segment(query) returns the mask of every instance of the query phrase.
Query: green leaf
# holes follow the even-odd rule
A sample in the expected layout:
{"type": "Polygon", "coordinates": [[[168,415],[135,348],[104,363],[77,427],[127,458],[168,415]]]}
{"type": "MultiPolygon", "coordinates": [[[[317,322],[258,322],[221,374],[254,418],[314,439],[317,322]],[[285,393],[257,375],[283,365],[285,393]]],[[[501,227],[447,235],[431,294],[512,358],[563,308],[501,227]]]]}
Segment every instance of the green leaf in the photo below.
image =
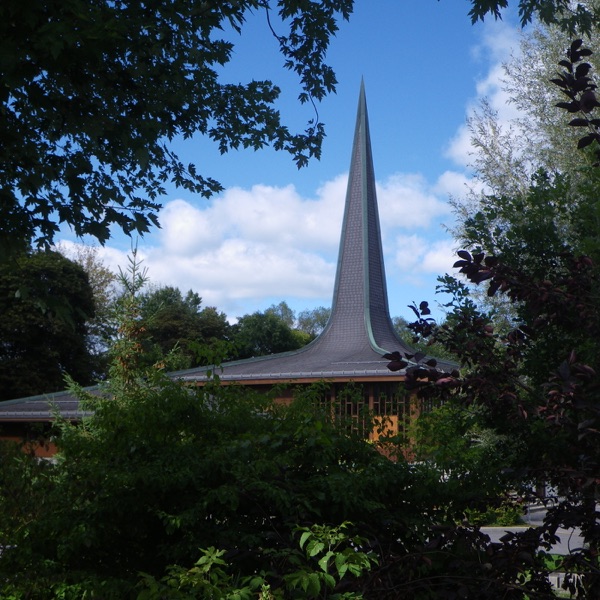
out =
{"type": "Polygon", "coordinates": [[[331,557],[334,556],[334,552],[330,551],[328,551],[318,562],[319,567],[326,573],[328,570],[328,564],[331,557]]]}
{"type": "Polygon", "coordinates": [[[324,549],[325,545],[324,543],[317,541],[315,541],[308,545],[308,555],[309,557],[313,557],[318,554],[324,549]]]}
{"type": "Polygon", "coordinates": [[[320,594],[321,590],[321,581],[319,576],[315,573],[311,573],[307,579],[307,586],[305,589],[309,596],[316,597],[320,594]]]}
{"type": "MultiPolygon", "coordinates": [[[[345,571],[347,567],[346,565],[347,561],[347,556],[340,552],[336,554],[335,559],[335,563],[336,567],[339,573],[342,568],[345,571]]],[[[344,576],[341,573],[340,576],[344,576]]]]}

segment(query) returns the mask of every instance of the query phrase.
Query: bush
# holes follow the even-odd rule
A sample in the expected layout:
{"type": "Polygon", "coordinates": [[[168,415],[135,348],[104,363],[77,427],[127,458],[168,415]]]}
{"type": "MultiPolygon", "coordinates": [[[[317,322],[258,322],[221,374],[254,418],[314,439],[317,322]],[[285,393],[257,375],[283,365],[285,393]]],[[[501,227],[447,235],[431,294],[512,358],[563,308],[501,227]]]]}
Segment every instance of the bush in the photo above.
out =
{"type": "Polygon", "coordinates": [[[497,506],[488,506],[485,510],[481,511],[474,509],[467,509],[465,512],[465,519],[470,525],[483,527],[484,526],[493,526],[506,527],[522,525],[524,523],[523,519],[524,507],[516,503],[510,503],[504,502],[497,506]]]}

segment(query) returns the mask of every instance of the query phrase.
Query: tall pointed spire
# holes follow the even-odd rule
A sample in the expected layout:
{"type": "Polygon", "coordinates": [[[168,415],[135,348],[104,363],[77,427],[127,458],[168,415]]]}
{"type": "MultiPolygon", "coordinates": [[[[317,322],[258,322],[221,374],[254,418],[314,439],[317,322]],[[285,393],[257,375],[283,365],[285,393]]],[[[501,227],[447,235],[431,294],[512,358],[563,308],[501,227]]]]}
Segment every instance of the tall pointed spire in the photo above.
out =
{"type": "MultiPolygon", "coordinates": [[[[396,350],[409,350],[396,334],[389,313],[373,163],[364,83],[361,84],[356,122],[334,290],[331,315],[323,332],[312,342],[299,350],[223,364],[221,379],[241,382],[279,380],[295,381],[321,379],[397,378],[399,374],[392,374],[387,368],[387,362],[381,358],[383,354],[396,350]]],[[[189,371],[183,379],[197,379],[202,369],[189,371]]]]}
{"type": "Polygon", "coordinates": [[[333,329],[342,326],[355,343],[368,343],[372,349],[382,353],[398,346],[398,340],[390,321],[376,189],[364,82],[361,83],[347,191],[330,324],[333,329]]]}

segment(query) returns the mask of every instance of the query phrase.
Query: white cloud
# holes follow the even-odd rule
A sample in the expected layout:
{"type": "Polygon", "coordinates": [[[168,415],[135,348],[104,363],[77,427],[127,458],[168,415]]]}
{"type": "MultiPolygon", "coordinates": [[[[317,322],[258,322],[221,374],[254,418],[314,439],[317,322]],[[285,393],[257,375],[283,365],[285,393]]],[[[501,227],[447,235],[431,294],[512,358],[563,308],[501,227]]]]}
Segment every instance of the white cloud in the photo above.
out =
{"type": "MultiPolygon", "coordinates": [[[[131,252],[126,252],[107,245],[98,247],[98,256],[106,266],[114,272],[119,274],[119,269],[126,273],[127,267],[129,263],[129,257],[131,257],[131,252]]],[[[139,257],[143,257],[143,252],[141,252],[139,257]]]]}
{"type": "Polygon", "coordinates": [[[164,250],[170,254],[181,255],[202,251],[217,243],[222,234],[222,226],[217,219],[211,219],[211,209],[202,210],[182,200],[175,200],[170,202],[161,210],[160,219],[162,228],[159,234],[164,250]]]}
{"type": "MultiPolygon", "coordinates": [[[[317,191],[315,198],[302,198],[292,184],[281,188],[257,184],[250,189],[232,188],[204,206],[178,200],[168,203],[160,214],[161,228],[155,248],[146,246],[143,255],[153,281],[198,291],[206,305],[215,305],[231,317],[240,316],[241,306],[258,306],[272,298],[295,299],[299,302],[329,304],[333,288],[347,181],[347,175],[340,175],[322,185],[317,191]]],[[[400,230],[431,227],[450,211],[442,195],[459,185],[460,175],[447,173],[433,186],[429,186],[422,176],[410,174],[397,174],[378,184],[378,196],[384,241],[394,239],[400,230]]],[[[420,264],[405,265],[402,270],[406,273],[413,267],[419,272],[433,268],[432,255],[423,251],[420,264]]]]}
{"type": "Polygon", "coordinates": [[[506,20],[486,20],[482,26],[482,33],[481,42],[472,48],[471,52],[474,58],[478,61],[487,61],[499,63],[506,59],[510,52],[518,46],[520,33],[520,29],[506,20]]]}
{"type": "Polygon", "coordinates": [[[435,241],[416,235],[397,236],[394,257],[394,265],[403,276],[408,277],[417,282],[422,275],[438,275],[449,271],[455,261],[454,243],[449,239],[443,239],[435,241]]]}
{"type": "Polygon", "coordinates": [[[452,266],[456,259],[453,241],[449,238],[438,239],[433,241],[427,237],[415,235],[397,236],[394,252],[390,259],[387,270],[388,280],[388,291],[392,315],[401,315],[410,320],[414,316],[407,308],[411,303],[427,300],[437,318],[442,314],[438,306],[443,297],[436,296],[437,277],[444,274],[453,272],[452,266]]]}
{"type": "Polygon", "coordinates": [[[153,282],[198,291],[205,305],[215,305],[232,319],[258,307],[268,298],[317,300],[321,303],[329,304],[333,288],[347,177],[342,175],[326,183],[317,190],[315,199],[302,198],[293,186],[277,187],[256,184],[251,189],[231,188],[210,202],[194,204],[183,200],[170,201],[160,212],[161,230],[138,251],[153,282]]]}
{"type": "Polygon", "coordinates": [[[433,192],[441,197],[446,198],[450,196],[463,196],[473,185],[473,180],[463,173],[455,171],[445,171],[438,179],[432,189],[433,192]]]}
{"type": "Polygon", "coordinates": [[[423,257],[422,266],[424,272],[436,275],[441,275],[452,271],[452,266],[457,259],[456,254],[455,242],[450,239],[443,239],[435,242],[429,245],[423,257]]]}
{"type": "Polygon", "coordinates": [[[471,156],[473,152],[473,147],[471,143],[471,134],[467,125],[463,124],[458,128],[456,133],[449,143],[444,153],[446,156],[459,166],[466,168],[471,164],[471,156]]]}
{"type": "MultiPolygon", "coordinates": [[[[128,262],[128,254],[116,248],[109,246],[100,246],[94,245],[97,258],[110,270],[116,274],[119,274],[119,269],[126,270],[128,262]]],[[[72,259],[76,259],[82,246],[81,243],[66,239],[63,239],[58,243],[57,248],[62,254],[72,259]]]]}
{"type": "Polygon", "coordinates": [[[302,252],[292,248],[278,250],[268,244],[256,243],[238,238],[223,241],[218,247],[209,252],[179,258],[176,262],[161,254],[162,249],[158,248],[149,253],[147,259],[152,277],[161,283],[198,291],[202,297],[205,305],[214,305],[228,313],[229,303],[237,305],[239,300],[275,297],[320,297],[330,295],[333,283],[334,265],[311,251],[302,252]]]}
{"type": "Polygon", "coordinates": [[[291,184],[282,188],[258,184],[250,189],[230,188],[206,205],[193,205],[183,200],[176,200],[167,204],[159,215],[162,228],[160,234],[161,246],[170,253],[186,255],[190,253],[210,251],[219,246],[224,239],[238,238],[255,243],[268,242],[270,246],[288,248],[318,247],[323,250],[333,250],[337,245],[330,237],[322,235],[323,230],[339,230],[342,216],[346,177],[340,176],[317,190],[316,200],[302,198],[291,184]]]}
{"type": "Polygon", "coordinates": [[[399,235],[395,241],[394,264],[402,273],[409,273],[415,271],[419,264],[426,247],[426,240],[420,236],[414,235],[399,235]]]}
{"type": "Polygon", "coordinates": [[[449,212],[449,208],[445,200],[441,200],[434,192],[423,176],[419,174],[395,174],[379,185],[377,191],[382,229],[384,235],[390,230],[396,228],[410,229],[430,227],[433,221],[449,212]]]}
{"type": "MultiPolygon", "coordinates": [[[[191,289],[199,293],[205,306],[215,306],[233,319],[254,310],[264,310],[270,303],[283,299],[302,308],[330,303],[333,289],[347,181],[345,173],[324,183],[312,198],[303,198],[292,185],[281,187],[258,185],[249,189],[231,188],[209,202],[202,201],[194,203],[180,199],[167,203],[158,215],[162,228],[140,242],[138,253],[152,283],[177,286],[183,291],[191,289]]],[[[378,184],[378,196],[388,269],[395,277],[420,282],[424,273],[441,272],[435,270],[442,252],[438,243],[431,244],[425,237],[406,235],[407,230],[419,229],[423,231],[438,227],[441,218],[450,212],[444,196],[464,182],[459,174],[447,172],[432,186],[423,177],[415,174],[397,174],[378,184]]],[[[98,256],[113,270],[127,267],[127,252],[107,245],[98,249],[98,256]]]]}
{"type": "MultiPolygon", "coordinates": [[[[511,55],[519,55],[519,30],[501,21],[486,23],[483,29],[484,33],[481,43],[473,48],[473,54],[476,60],[485,64],[485,71],[476,82],[474,97],[467,103],[466,110],[467,119],[479,108],[481,100],[486,99],[492,109],[496,111],[500,123],[507,123],[519,115],[515,106],[510,101],[510,96],[503,88],[504,71],[503,64],[507,62],[511,55]]],[[[470,165],[473,148],[470,141],[471,135],[466,124],[462,124],[446,148],[445,155],[458,165],[465,168],[470,165]]]]}

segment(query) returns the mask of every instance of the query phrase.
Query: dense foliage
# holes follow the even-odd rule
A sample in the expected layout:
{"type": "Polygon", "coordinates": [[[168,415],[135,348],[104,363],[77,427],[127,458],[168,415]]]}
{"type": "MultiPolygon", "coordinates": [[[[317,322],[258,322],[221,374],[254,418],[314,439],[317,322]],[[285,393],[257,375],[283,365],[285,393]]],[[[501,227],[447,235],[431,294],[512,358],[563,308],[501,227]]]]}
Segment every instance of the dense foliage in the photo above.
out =
{"type": "MultiPolygon", "coordinates": [[[[546,24],[557,24],[562,28],[570,32],[576,31],[588,32],[598,25],[598,8],[585,2],[573,2],[569,0],[518,0],[518,12],[522,26],[529,24],[535,18],[546,24]]],[[[473,23],[479,20],[483,20],[488,14],[501,19],[502,11],[509,6],[509,0],[471,0],[472,7],[469,14],[473,23]]],[[[510,6],[515,6],[511,1],[510,6]]]]}
{"type": "Polygon", "coordinates": [[[212,340],[227,341],[230,337],[231,328],[224,313],[220,312],[214,307],[202,307],[202,298],[190,289],[184,296],[178,288],[163,286],[149,289],[140,295],[140,316],[144,324],[144,358],[149,366],[171,353],[171,359],[168,368],[172,370],[189,368],[198,365],[197,350],[199,345],[210,345],[212,340]]]}
{"type": "MultiPolygon", "coordinates": [[[[598,307],[600,249],[597,230],[599,169],[593,166],[574,184],[564,185],[565,176],[538,174],[525,197],[488,197],[481,210],[466,225],[473,249],[459,251],[455,266],[469,283],[484,287],[489,296],[504,295],[515,307],[516,320],[508,332],[496,332],[489,316],[475,307],[464,284],[447,276],[443,281],[444,290],[454,292],[452,322],[439,326],[431,319],[426,302],[417,309],[419,319],[409,327],[419,336],[443,344],[458,355],[464,372],[441,372],[434,361],[411,366],[399,352],[389,355],[391,369],[407,367],[407,386],[431,403],[445,402],[444,412],[451,410],[452,418],[441,418],[436,430],[437,439],[460,421],[470,419],[469,434],[485,432],[506,451],[503,468],[512,470],[516,487],[518,482],[531,484],[530,498],[550,504],[542,525],[511,537],[515,549],[542,548],[556,536],[559,527],[579,527],[585,546],[573,549],[560,567],[567,572],[566,587],[581,597],[592,598],[600,595],[598,510],[600,459],[600,403],[597,367],[600,356],[600,323],[598,307]],[[550,495],[535,496],[540,486],[543,482],[550,495]]],[[[594,117],[595,89],[588,76],[591,66],[582,60],[591,53],[579,40],[572,43],[561,65],[565,70],[555,82],[570,100],[559,105],[573,116],[568,125],[584,128],[579,147],[597,150],[599,121],[594,117]]],[[[449,465],[465,452],[451,452],[441,459],[449,465]]]]}
{"type": "Polygon", "coordinates": [[[234,329],[234,337],[237,348],[237,357],[241,359],[298,349],[303,345],[302,340],[295,336],[293,330],[280,318],[271,312],[261,313],[257,312],[240,318],[234,329]]]}
{"type": "MultiPolygon", "coordinates": [[[[467,483],[451,495],[437,471],[389,460],[372,444],[331,423],[329,412],[316,409],[317,390],[309,392],[286,408],[236,388],[212,386],[203,390],[191,390],[155,371],[143,371],[144,380],[124,371],[112,374],[111,398],[81,397],[96,414],[78,427],[63,424],[59,441],[60,453],[56,464],[40,464],[24,456],[4,454],[1,469],[3,495],[0,568],[3,598],[81,598],[86,593],[108,598],[205,598],[207,581],[215,587],[214,597],[226,597],[227,590],[266,585],[273,597],[300,598],[398,598],[449,597],[458,590],[487,589],[490,598],[498,589],[498,581],[477,579],[489,574],[479,559],[486,538],[471,530],[466,538],[457,535],[454,523],[462,519],[472,500],[498,491],[499,481],[467,483]],[[28,503],[11,502],[9,493],[24,494],[28,503]]],[[[499,579],[510,582],[516,572],[498,563],[492,570],[499,579]]]]}
{"type": "Polygon", "coordinates": [[[60,244],[54,249],[81,266],[87,275],[93,293],[95,312],[94,317],[88,320],[88,330],[94,352],[104,357],[114,337],[116,328],[114,304],[119,292],[117,281],[117,275],[100,259],[98,246],[78,245],[70,247],[60,244]]]}
{"type": "Polygon", "coordinates": [[[91,345],[87,324],[94,315],[95,308],[92,290],[85,272],[80,266],[55,252],[46,251],[24,254],[0,266],[0,397],[4,400],[60,390],[65,388],[64,378],[67,373],[82,385],[91,384],[100,373],[101,365],[91,345]],[[47,298],[47,302],[40,302],[40,297],[47,298]]]}
{"type": "MultiPolygon", "coordinates": [[[[406,368],[408,389],[429,403],[444,403],[420,423],[414,433],[419,462],[411,465],[402,459],[400,440],[367,441],[356,435],[349,423],[331,421],[331,410],[322,410],[322,388],[307,389],[287,407],[215,381],[203,388],[187,388],[144,362],[140,291],[143,280],[134,268],[120,305],[124,313],[115,340],[111,374],[100,398],[72,388],[93,415],[77,426],[61,422],[57,462],[40,462],[11,445],[0,448],[0,591],[5,598],[263,598],[363,598],[368,599],[553,598],[545,555],[561,526],[580,528],[586,544],[561,561],[569,589],[588,599],[600,596],[597,499],[600,464],[598,358],[600,326],[598,311],[597,177],[592,170],[575,209],[562,216],[581,236],[564,239],[545,208],[563,202],[561,179],[542,175],[532,182],[524,208],[507,195],[497,203],[505,215],[529,209],[535,223],[516,221],[512,229],[491,232],[474,222],[472,232],[493,237],[497,256],[486,250],[461,251],[456,266],[471,284],[485,286],[489,295],[504,294],[518,306],[519,324],[506,334],[495,332],[489,317],[474,305],[464,284],[446,277],[441,284],[454,295],[452,318],[439,326],[430,318],[426,302],[413,308],[419,317],[410,330],[427,341],[433,339],[462,360],[463,372],[440,372],[435,361],[419,362],[420,355],[390,355],[392,369],[406,368]],[[548,483],[557,495],[541,526],[505,536],[497,545],[463,520],[495,503],[506,489],[534,497],[535,483],[548,483]]],[[[520,2],[524,8],[565,7],[566,2],[520,2]]],[[[507,5],[502,2],[474,2],[485,12],[507,5]]],[[[580,94],[567,76],[567,88],[582,109],[580,94]]],[[[570,65],[577,63],[577,45],[571,48],[570,65]]]]}
{"type": "MultiPolygon", "coordinates": [[[[5,332],[5,352],[0,367],[4,392],[1,399],[12,399],[65,389],[64,376],[69,375],[82,384],[90,384],[106,378],[109,348],[118,337],[118,325],[115,316],[126,296],[113,273],[99,260],[93,247],[77,246],[76,251],[59,248],[62,253],[36,253],[32,256],[48,256],[87,277],[93,297],[91,305],[89,296],[69,297],[70,306],[64,308],[64,297],[56,295],[61,284],[68,287],[69,277],[56,275],[62,282],[57,286],[40,286],[40,272],[22,269],[25,259],[4,266],[3,272],[16,276],[5,296],[5,310],[0,316],[0,330],[5,332]],[[54,344],[64,344],[64,348],[72,348],[81,359],[77,365],[54,352],[46,352],[44,360],[36,361],[32,353],[54,344]],[[36,335],[40,330],[39,318],[60,328],[61,335],[36,335]],[[33,335],[38,344],[29,352],[17,351],[18,344],[29,344],[33,335]],[[76,313],[78,318],[76,325],[71,313],[76,313]],[[22,322],[23,327],[15,329],[15,323],[22,322]],[[33,317],[17,318],[17,313],[33,317]],[[73,257],[73,262],[66,257],[67,253],[73,257]],[[33,369],[36,376],[29,376],[33,369]],[[90,314],[92,304],[95,312],[90,314]]],[[[241,359],[297,349],[309,343],[326,324],[330,311],[322,307],[303,311],[298,315],[283,301],[260,312],[242,316],[234,326],[229,323],[226,315],[215,307],[203,306],[199,295],[190,289],[184,295],[179,288],[150,285],[139,294],[140,319],[143,324],[139,339],[144,351],[142,361],[147,366],[157,364],[170,371],[175,371],[212,364],[216,355],[221,361],[241,359]]]]}
{"type": "Polygon", "coordinates": [[[103,242],[108,239],[112,224],[127,232],[143,233],[157,223],[156,213],[167,182],[206,196],[220,189],[219,182],[199,173],[193,164],[184,164],[169,145],[176,136],[204,135],[215,141],[221,153],[240,147],[258,149],[266,145],[288,152],[300,167],[319,153],[324,133],[322,124],[311,119],[303,133],[294,133],[282,122],[276,103],[281,91],[272,81],[228,82],[224,66],[231,60],[237,36],[255,11],[264,15],[268,39],[282,55],[284,67],[298,74],[301,87],[299,102],[317,101],[336,88],[333,70],[323,62],[325,53],[340,18],[349,18],[352,0],[324,0],[319,2],[250,0],[212,3],[182,0],[144,4],[101,0],[24,4],[15,0],[7,0],[0,5],[0,179],[0,257],[35,239],[36,245],[49,246],[62,223],[70,225],[78,236],[90,235],[103,242]]]}
{"type": "Polygon", "coordinates": [[[331,312],[331,308],[329,307],[320,306],[313,309],[306,309],[299,312],[297,320],[299,329],[314,338],[323,331],[329,319],[331,312]]]}
{"type": "MultiPolygon", "coordinates": [[[[450,200],[457,216],[452,231],[459,247],[477,251],[477,246],[497,256],[499,249],[486,243],[491,240],[494,245],[499,231],[505,250],[512,243],[514,253],[537,241],[537,250],[547,257],[556,248],[539,249],[544,242],[536,233],[536,220],[541,218],[538,229],[552,226],[568,245],[579,237],[579,225],[569,215],[589,192],[589,182],[595,177],[588,167],[595,161],[593,152],[573,152],[585,127],[565,127],[569,116],[559,104],[570,100],[555,83],[564,66],[572,39],[572,35],[555,24],[546,24],[538,21],[521,32],[518,45],[503,65],[498,83],[503,97],[510,98],[506,108],[498,108],[494,98],[483,99],[479,107],[473,111],[467,123],[473,149],[470,166],[474,172],[474,184],[464,193],[450,200]],[[555,187],[557,193],[543,197],[549,187],[555,187]],[[539,187],[541,193],[531,194],[532,187],[539,187]]],[[[511,329],[510,319],[516,316],[515,306],[499,295],[487,296],[483,290],[475,290],[473,296],[479,305],[493,312],[495,328],[511,329]]],[[[588,75],[591,83],[598,83],[599,55],[584,56],[591,69],[580,69],[577,78],[588,75]]],[[[596,48],[600,40],[600,29],[593,28],[584,36],[587,47],[596,48]]],[[[577,4],[589,11],[597,10],[598,0],[581,0],[577,4]]],[[[584,114],[574,115],[578,119],[584,118],[584,114]]]]}
{"type": "Polygon", "coordinates": [[[532,554],[506,559],[511,548],[490,546],[485,535],[458,525],[472,509],[493,503],[508,482],[496,473],[482,478],[490,453],[473,454],[463,475],[451,484],[435,462],[408,464],[402,457],[402,439],[391,438],[370,442],[322,403],[325,385],[299,389],[291,405],[283,405],[241,387],[220,386],[218,379],[201,388],[191,388],[143,362],[140,288],[145,280],[133,261],[132,275],[120,305],[124,315],[114,349],[111,372],[100,396],[93,396],[74,385],[72,390],[93,414],[78,425],[60,421],[56,462],[40,462],[8,445],[0,462],[0,546],[0,589],[4,598],[207,598],[255,597],[260,592],[264,598],[455,598],[456,594],[495,598],[498,590],[512,590],[518,578],[530,592],[551,589],[543,576],[530,580],[528,573],[539,558],[532,554]]]}
{"type": "MultiPolygon", "coordinates": [[[[61,422],[56,463],[42,463],[6,447],[0,467],[1,494],[0,565],[2,597],[23,598],[83,597],[87,593],[105,598],[150,597],[202,598],[210,582],[219,598],[236,583],[255,590],[259,582],[277,597],[326,597],[329,591],[349,597],[395,598],[395,585],[435,590],[439,587],[437,574],[454,554],[454,539],[436,533],[439,542],[429,548],[432,525],[450,522],[464,514],[465,503],[445,501],[438,474],[390,460],[340,421],[332,423],[330,410],[320,409],[321,387],[305,390],[287,407],[239,387],[220,386],[218,379],[203,388],[189,388],[155,368],[144,366],[139,291],[144,276],[134,269],[121,305],[126,317],[120,325],[109,382],[99,398],[73,386],[73,391],[94,414],[79,425],[61,422]],[[440,556],[433,567],[429,557],[440,556]]],[[[458,550],[469,563],[478,558],[471,547],[458,550]]]]}

